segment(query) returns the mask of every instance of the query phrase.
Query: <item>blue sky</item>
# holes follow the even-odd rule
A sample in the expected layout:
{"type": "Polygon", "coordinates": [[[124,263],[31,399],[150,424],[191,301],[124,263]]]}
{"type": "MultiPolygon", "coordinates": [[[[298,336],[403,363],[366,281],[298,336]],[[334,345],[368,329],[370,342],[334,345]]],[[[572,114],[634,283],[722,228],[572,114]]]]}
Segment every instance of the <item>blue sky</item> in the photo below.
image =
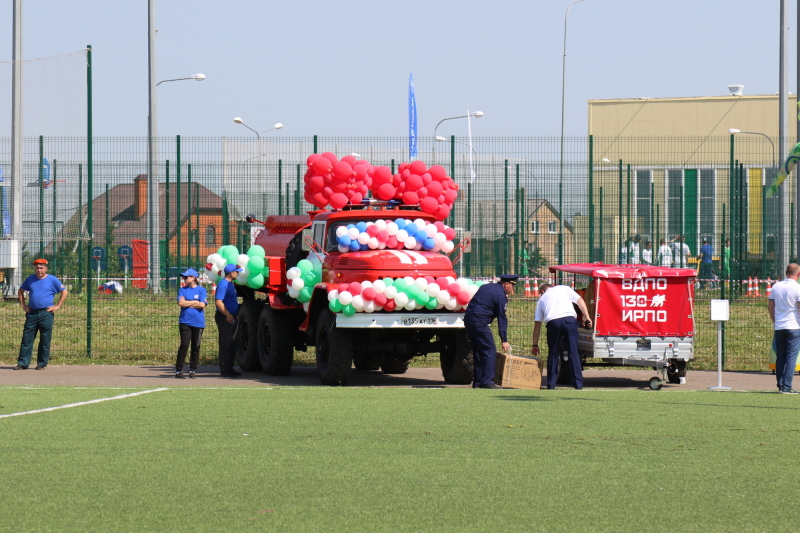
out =
{"type": "MultiPolygon", "coordinates": [[[[414,73],[421,136],[431,136],[438,120],[481,109],[486,116],[473,122],[474,136],[552,136],[560,133],[562,47],[565,11],[571,0],[485,1],[408,0],[399,3],[370,0],[321,1],[161,0],[156,3],[159,81],[204,72],[208,80],[165,83],[158,88],[160,136],[249,136],[253,134],[231,120],[236,116],[262,131],[281,121],[285,129],[267,135],[403,136],[407,134],[407,79],[414,73]]],[[[587,126],[587,100],[595,98],[656,97],[724,95],[729,84],[742,83],[746,94],[772,94],[778,91],[779,0],[724,1],[720,0],[586,0],[573,6],[569,19],[567,50],[566,134],[585,135],[587,126]]],[[[73,0],[66,2],[24,2],[24,59],[58,55],[93,45],[94,134],[98,136],[146,136],[147,96],[147,0],[94,2],[73,0]]],[[[0,7],[0,60],[11,60],[12,1],[0,7]]],[[[789,2],[790,92],[795,92],[796,6],[789,2]]],[[[466,122],[446,121],[438,130],[439,135],[466,135],[466,122]]]]}

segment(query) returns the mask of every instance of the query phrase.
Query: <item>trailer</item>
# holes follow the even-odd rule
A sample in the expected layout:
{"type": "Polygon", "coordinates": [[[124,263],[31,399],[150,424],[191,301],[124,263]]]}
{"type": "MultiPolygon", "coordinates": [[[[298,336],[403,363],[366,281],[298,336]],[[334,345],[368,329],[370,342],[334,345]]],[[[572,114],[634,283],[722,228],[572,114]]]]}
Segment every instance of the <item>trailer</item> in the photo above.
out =
{"type": "Polygon", "coordinates": [[[688,362],[694,357],[694,324],[693,309],[695,270],[684,268],[667,268],[649,265],[612,265],[596,263],[556,265],[549,268],[551,273],[561,272],[572,274],[570,282],[584,298],[592,321],[593,328],[579,328],[579,355],[584,366],[633,366],[654,368],[660,375],[649,380],[649,388],[659,391],[665,382],[677,384],[685,383],[688,362]]]}

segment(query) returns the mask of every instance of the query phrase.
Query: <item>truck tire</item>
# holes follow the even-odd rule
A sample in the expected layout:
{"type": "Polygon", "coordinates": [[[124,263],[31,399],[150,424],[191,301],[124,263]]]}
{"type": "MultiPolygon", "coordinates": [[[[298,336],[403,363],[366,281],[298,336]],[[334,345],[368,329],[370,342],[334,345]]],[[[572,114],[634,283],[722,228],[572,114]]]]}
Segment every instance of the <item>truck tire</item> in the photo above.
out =
{"type": "Polygon", "coordinates": [[[674,384],[680,384],[680,377],[686,377],[688,361],[682,360],[678,360],[674,359],[670,360],[670,364],[667,368],[667,378],[669,383],[674,384]]]}
{"type": "Polygon", "coordinates": [[[334,386],[343,386],[347,384],[353,360],[353,351],[352,336],[350,332],[336,327],[334,314],[328,308],[324,308],[319,312],[316,328],[316,340],[315,344],[317,365],[320,378],[323,384],[334,386]]]}
{"type": "Polygon", "coordinates": [[[263,304],[257,300],[245,300],[240,307],[238,318],[239,323],[237,335],[237,343],[236,358],[238,359],[240,368],[245,371],[261,371],[261,365],[258,353],[258,324],[261,311],[263,304]]]}
{"type": "Polygon", "coordinates": [[[446,383],[455,384],[469,384],[473,382],[473,357],[465,329],[458,329],[445,332],[439,335],[439,340],[443,345],[440,352],[440,363],[444,380],[446,383]]]}
{"type": "Polygon", "coordinates": [[[404,361],[389,355],[385,355],[381,361],[381,369],[384,374],[405,374],[409,366],[409,361],[404,361]]]}
{"type": "Polygon", "coordinates": [[[289,374],[293,363],[293,336],[296,326],[292,310],[279,311],[265,305],[260,314],[258,325],[258,353],[261,367],[266,374],[270,375],[281,376],[289,374]]]}

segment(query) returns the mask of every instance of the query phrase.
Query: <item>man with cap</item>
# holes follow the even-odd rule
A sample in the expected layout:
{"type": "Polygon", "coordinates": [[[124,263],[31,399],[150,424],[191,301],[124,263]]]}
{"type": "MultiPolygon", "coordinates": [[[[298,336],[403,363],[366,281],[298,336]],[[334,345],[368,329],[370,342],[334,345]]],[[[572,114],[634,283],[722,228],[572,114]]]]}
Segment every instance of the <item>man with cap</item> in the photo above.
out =
{"type": "Polygon", "coordinates": [[[234,264],[229,264],[224,267],[224,278],[217,284],[215,307],[216,307],[215,320],[218,327],[219,337],[219,353],[220,375],[226,377],[237,377],[242,375],[234,369],[234,358],[236,335],[238,328],[238,322],[237,318],[239,306],[237,298],[236,288],[233,282],[244,269],[234,264]]]}
{"type": "Polygon", "coordinates": [[[181,379],[185,377],[183,369],[187,352],[191,344],[189,378],[195,378],[199,362],[200,345],[205,326],[204,310],[207,304],[207,293],[205,288],[198,285],[198,272],[194,269],[190,268],[180,274],[184,284],[179,290],[177,300],[180,310],[179,321],[180,345],[177,354],[175,377],[181,379]]]}
{"type": "Polygon", "coordinates": [[[712,278],[713,247],[709,243],[708,238],[704,237],[702,240],[702,244],[699,255],[699,261],[700,265],[699,268],[700,288],[705,288],[707,284],[712,278]]]}
{"type": "Polygon", "coordinates": [[[40,258],[33,261],[35,274],[27,277],[18,290],[18,300],[25,314],[25,322],[18,360],[14,370],[23,370],[28,368],[32,355],[33,344],[38,331],[39,339],[36,370],[41,370],[47,367],[50,354],[50,345],[54,320],[54,312],[62,306],[68,294],[63,284],[54,276],[47,274],[48,264],[46,259],[40,258]],[[57,305],[53,303],[55,294],[60,294],[57,305]],[[26,291],[29,296],[26,305],[25,296],[26,291]]]}
{"type": "Polygon", "coordinates": [[[490,327],[491,322],[497,318],[498,330],[504,352],[510,352],[510,346],[507,339],[507,328],[506,309],[509,295],[513,293],[518,276],[514,275],[501,275],[497,283],[485,284],[481,286],[469,302],[464,319],[466,331],[472,349],[474,366],[473,388],[502,388],[494,383],[495,373],[496,347],[490,327]]]}
{"type": "Polygon", "coordinates": [[[557,384],[559,363],[559,349],[562,339],[567,340],[569,351],[569,362],[571,369],[571,382],[575,389],[582,389],[583,381],[581,363],[578,351],[578,329],[577,314],[572,304],[577,304],[583,316],[585,327],[592,328],[592,322],[586,305],[582,297],[570,287],[565,285],[553,286],[547,282],[540,286],[540,298],[536,306],[532,339],[531,355],[538,356],[540,352],[538,344],[542,322],[546,323],[548,351],[547,376],[547,389],[555,389],[557,384]]]}

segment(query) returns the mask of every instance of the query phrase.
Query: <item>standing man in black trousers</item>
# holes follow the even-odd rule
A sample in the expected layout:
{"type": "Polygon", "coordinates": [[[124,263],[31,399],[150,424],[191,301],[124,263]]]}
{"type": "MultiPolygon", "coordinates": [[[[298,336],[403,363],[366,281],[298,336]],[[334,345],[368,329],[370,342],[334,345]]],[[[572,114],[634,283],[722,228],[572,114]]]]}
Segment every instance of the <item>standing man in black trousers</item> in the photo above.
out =
{"type": "Polygon", "coordinates": [[[219,354],[220,376],[234,378],[242,375],[234,369],[234,358],[236,335],[238,328],[238,314],[239,306],[237,298],[236,288],[233,283],[243,269],[237,265],[230,264],[225,266],[224,271],[225,277],[217,284],[215,307],[216,307],[215,320],[218,328],[219,338],[219,354]]]}

